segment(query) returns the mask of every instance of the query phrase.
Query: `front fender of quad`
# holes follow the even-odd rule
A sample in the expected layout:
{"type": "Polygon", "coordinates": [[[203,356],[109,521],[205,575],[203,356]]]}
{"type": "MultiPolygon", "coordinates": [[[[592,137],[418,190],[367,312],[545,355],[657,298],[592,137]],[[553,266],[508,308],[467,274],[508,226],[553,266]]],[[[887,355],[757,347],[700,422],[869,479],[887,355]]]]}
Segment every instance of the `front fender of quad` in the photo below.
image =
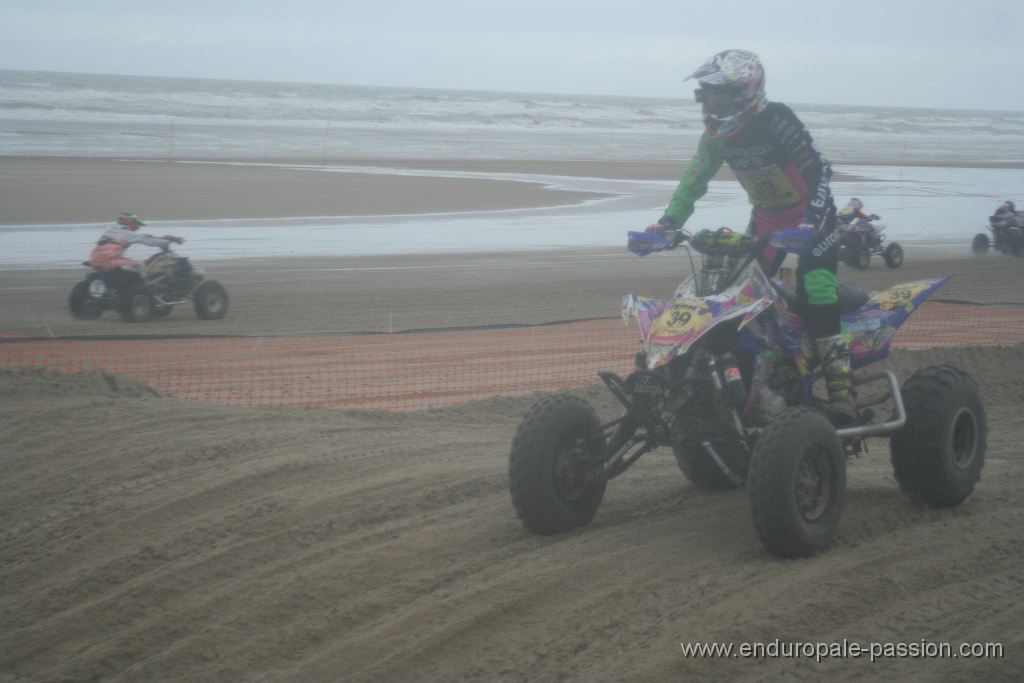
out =
{"type": "Polygon", "coordinates": [[[744,325],[765,310],[773,302],[761,299],[745,305],[729,305],[729,301],[717,301],[715,297],[702,298],[680,297],[670,300],[649,299],[630,294],[623,301],[623,320],[633,317],[638,321],[643,338],[648,368],[655,369],[690,351],[696,343],[722,324],[740,319],[744,325]]]}

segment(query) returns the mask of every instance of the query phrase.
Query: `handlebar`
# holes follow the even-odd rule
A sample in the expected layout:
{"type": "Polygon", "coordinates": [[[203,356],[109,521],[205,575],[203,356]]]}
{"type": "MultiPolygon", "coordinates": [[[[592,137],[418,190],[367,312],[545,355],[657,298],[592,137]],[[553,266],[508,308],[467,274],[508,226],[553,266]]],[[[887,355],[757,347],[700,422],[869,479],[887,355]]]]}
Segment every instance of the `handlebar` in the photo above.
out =
{"type": "Polygon", "coordinates": [[[757,237],[741,233],[736,233],[727,228],[721,228],[715,231],[705,229],[693,234],[680,228],[671,231],[671,239],[657,233],[637,232],[629,232],[629,250],[641,256],[660,251],[672,250],[684,243],[688,243],[695,251],[705,255],[735,257],[746,257],[759,252],[769,246],[796,254],[811,252],[814,243],[812,227],[798,227],[785,231],[757,237]]]}
{"type": "Polygon", "coordinates": [[[743,233],[737,233],[728,228],[722,227],[715,231],[707,230],[701,230],[696,235],[680,230],[676,241],[676,245],[687,241],[693,249],[699,253],[712,256],[723,256],[740,257],[748,255],[756,249],[762,248],[767,242],[767,238],[759,238],[743,233]]]}
{"type": "Polygon", "coordinates": [[[670,251],[685,243],[689,244],[694,250],[701,254],[740,257],[748,255],[754,248],[764,248],[765,240],[734,232],[727,228],[721,228],[716,231],[702,230],[694,234],[680,228],[675,230],[668,231],[670,236],[656,233],[642,232],[629,232],[629,249],[640,256],[660,251],[670,251]]]}
{"type": "Polygon", "coordinates": [[[162,239],[169,242],[159,247],[164,251],[169,251],[172,243],[180,245],[184,243],[184,238],[174,236],[170,235],[165,235],[160,238],[162,239]]]}

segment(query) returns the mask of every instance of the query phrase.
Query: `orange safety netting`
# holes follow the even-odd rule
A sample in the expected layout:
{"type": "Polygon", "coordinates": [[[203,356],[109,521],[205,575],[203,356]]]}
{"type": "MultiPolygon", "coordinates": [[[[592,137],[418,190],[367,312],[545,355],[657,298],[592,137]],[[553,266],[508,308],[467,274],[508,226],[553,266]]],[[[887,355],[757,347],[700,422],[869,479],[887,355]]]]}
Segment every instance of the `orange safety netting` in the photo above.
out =
{"type": "MultiPolygon", "coordinates": [[[[43,366],[64,371],[99,369],[120,373],[174,396],[240,406],[293,406],[324,405],[371,409],[413,409],[456,404],[478,398],[592,384],[599,370],[628,374],[640,345],[638,329],[610,318],[535,326],[387,334],[348,334],[284,337],[85,338],[30,339],[11,337],[0,340],[0,364],[15,368],[43,366]]],[[[940,346],[1006,345],[1024,342],[1024,308],[1009,306],[971,306],[929,301],[911,316],[893,339],[893,348],[918,349],[940,346]]]]}

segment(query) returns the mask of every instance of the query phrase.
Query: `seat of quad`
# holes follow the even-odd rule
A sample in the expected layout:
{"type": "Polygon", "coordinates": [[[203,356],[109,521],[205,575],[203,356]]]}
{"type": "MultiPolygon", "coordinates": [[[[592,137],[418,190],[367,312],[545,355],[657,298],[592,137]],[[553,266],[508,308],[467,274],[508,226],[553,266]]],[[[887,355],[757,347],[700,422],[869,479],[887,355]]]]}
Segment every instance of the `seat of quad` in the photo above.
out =
{"type": "MultiPolygon", "coordinates": [[[[842,313],[855,311],[865,304],[869,299],[869,295],[863,291],[857,283],[848,279],[840,278],[838,282],[838,296],[840,309],[842,313]]],[[[776,288],[791,307],[795,310],[800,311],[801,307],[797,297],[796,284],[776,284],[776,288]]]]}

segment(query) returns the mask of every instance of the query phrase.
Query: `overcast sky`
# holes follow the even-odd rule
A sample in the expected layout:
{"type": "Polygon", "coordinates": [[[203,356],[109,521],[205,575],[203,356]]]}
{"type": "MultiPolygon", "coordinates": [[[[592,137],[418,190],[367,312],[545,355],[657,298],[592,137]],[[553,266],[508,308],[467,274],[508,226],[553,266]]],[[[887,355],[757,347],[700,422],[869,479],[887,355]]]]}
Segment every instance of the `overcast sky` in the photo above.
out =
{"type": "Polygon", "coordinates": [[[433,88],[690,98],[694,86],[682,80],[710,55],[729,47],[757,51],[768,72],[768,98],[784,102],[1024,111],[1024,3],[1019,0],[775,0],[404,0],[0,0],[0,68],[11,69],[433,88]]]}

